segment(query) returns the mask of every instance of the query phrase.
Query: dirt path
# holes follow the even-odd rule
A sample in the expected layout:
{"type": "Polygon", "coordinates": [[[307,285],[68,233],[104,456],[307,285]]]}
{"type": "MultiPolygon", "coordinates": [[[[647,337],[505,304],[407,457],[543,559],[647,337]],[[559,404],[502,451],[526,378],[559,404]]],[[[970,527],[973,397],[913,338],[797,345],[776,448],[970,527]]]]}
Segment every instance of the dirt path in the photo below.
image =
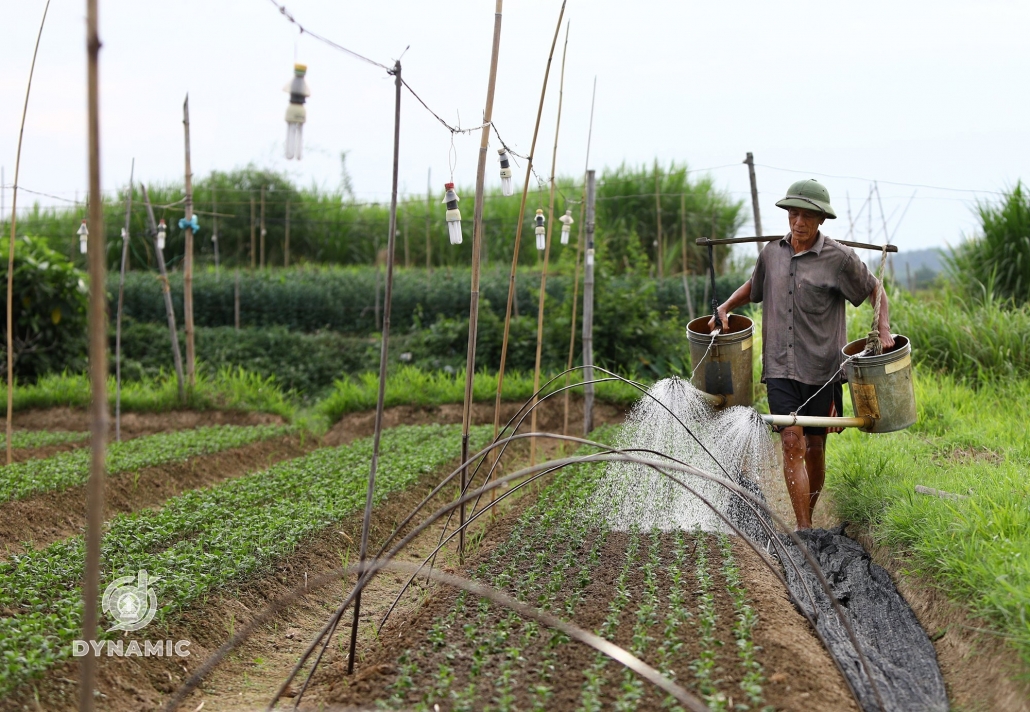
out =
{"type": "MultiPolygon", "coordinates": [[[[105,522],[117,514],[157,506],[168,499],[188,490],[207,486],[265,468],[280,461],[300,456],[317,447],[317,441],[295,435],[273,438],[214,454],[110,476],[105,479],[105,522]]],[[[56,541],[84,533],[86,514],[86,485],[81,485],[0,504],[0,550],[7,556],[19,554],[29,542],[31,548],[40,549],[56,541]]]]}

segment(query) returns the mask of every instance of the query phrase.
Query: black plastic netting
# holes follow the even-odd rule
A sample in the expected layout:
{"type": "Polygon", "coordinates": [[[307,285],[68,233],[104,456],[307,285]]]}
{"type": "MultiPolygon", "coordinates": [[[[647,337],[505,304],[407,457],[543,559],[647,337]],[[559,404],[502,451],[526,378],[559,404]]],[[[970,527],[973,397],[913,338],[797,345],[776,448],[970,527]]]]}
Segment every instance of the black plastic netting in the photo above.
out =
{"type": "MultiPolygon", "coordinates": [[[[875,563],[861,545],[844,534],[842,525],[832,530],[817,529],[798,531],[798,535],[820,567],[861,645],[883,701],[883,712],[943,711],[950,707],[933,645],[908,604],[897,590],[887,571],[875,563]]],[[[783,561],[787,581],[796,603],[816,619],[816,625],[830,652],[844,671],[865,712],[881,710],[872,686],[845,628],[804,556],[788,536],[781,536],[787,551],[804,576],[804,584],[793,566],[783,561]],[[813,612],[809,590],[817,603],[813,612]]]]}

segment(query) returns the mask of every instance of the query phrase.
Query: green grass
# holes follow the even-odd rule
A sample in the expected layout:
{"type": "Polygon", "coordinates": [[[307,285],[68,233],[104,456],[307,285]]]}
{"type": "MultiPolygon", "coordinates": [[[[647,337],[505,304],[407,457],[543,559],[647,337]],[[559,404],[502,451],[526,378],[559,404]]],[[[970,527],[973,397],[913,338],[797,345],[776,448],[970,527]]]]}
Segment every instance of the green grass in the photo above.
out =
{"type": "MultiPolygon", "coordinates": [[[[101,585],[145,567],[153,580],[157,576],[158,621],[163,621],[228,584],[268,572],[274,561],[293,552],[304,538],[363,508],[372,446],[370,437],[343,447],[320,449],[306,456],[205,489],[193,490],[169,500],[163,508],[119,515],[110,522],[103,541],[101,585]]],[[[71,640],[80,637],[82,607],[80,585],[84,564],[84,542],[80,536],[11,558],[0,565],[0,696],[69,656],[71,640]]],[[[383,433],[375,501],[379,501],[454,460],[460,451],[460,426],[397,427],[383,433]]],[[[489,438],[488,426],[473,429],[473,445],[480,448],[489,438]]],[[[145,630],[135,635],[145,639],[145,630]]]]}
{"type": "MultiPolygon", "coordinates": [[[[175,373],[163,373],[155,377],[136,381],[122,381],[122,412],[165,412],[178,409],[255,411],[276,414],[290,420],[296,411],[290,394],[283,392],[272,378],[264,378],[240,368],[225,367],[211,377],[198,368],[195,388],[187,389],[186,404],[180,403],[175,373]]],[[[14,390],[14,409],[18,411],[34,408],[48,408],[62,406],[86,408],[91,404],[91,389],[87,374],[63,373],[47,375],[30,384],[16,384],[14,390]]],[[[115,381],[113,377],[107,381],[108,402],[113,406],[115,397],[115,381]]]]}
{"type": "Polygon", "coordinates": [[[975,389],[953,377],[916,371],[917,423],[905,432],[872,436],[849,429],[828,449],[830,483],[839,516],[844,520],[868,524],[876,540],[891,547],[913,571],[936,580],[952,598],[1010,640],[1025,662],[1030,665],[1030,482],[1027,477],[1030,458],[1030,379],[983,382],[975,389]],[[969,497],[958,501],[913,493],[917,484],[969,497]]]}
{"type": "MultiPolygon", "coordinates": [[[[87,441],[91,434],[86,431],[13,431],[11,440],[12,448],[38,448],[69,443],[75,443],[87,441]]],[[[0,434],[0,446],[6,447],[6,434],[0,434]]]]}
{"type": "MultiPolygon", "coordinates": [[[[433,406],[451,403],[462,403],[464,399],[465,372],[450,374],[440,371],[424,371],[408,365],[388,374],[385,397],[386,407],[400,405],[433,406]]],[[[335,422],[347,413],[368,410],[376,406],[378,387],[378,373],[367,373],[350,379],[336,381],[331,393],[315,407],[316,412],[335,422]]],[[[596,384],[595,391],[598,400],[627,405],[636,401],[642,394],[636,389],[619,381],[596,384]]],[[[507,401],[528,401],[533,393],[533,375],[514,372],[505,373],[503,397],[507,401]]],[[[496,394],[498,376],[494,373],[481,372],[475,376],[473,398],[476,402],[493,402],[496,394]]],[[[564,379],[559,379],[546,392],[551,392],[564,386],[564,379]]],[[[573,373],[572,383],[581,382],[581,376],[573,373]]],[[[541,385],[551,377],[542,375],[541,385]]]]}
{"type": "MultiPolygon", "coordinates": [[[[191,457],[219,452],[253,442],[268,439],[291,431],[291,426],[272,425],[256,426],[241,426],[223,425],[159,434],[108,444],[107,469],[110,474],[135,471],[147,467],[185,460],[191,457]]],[[[88,480],[92,450],[83,448],[42,459],[31,460],[0,467],[0,503],[83,484],[88,480]]]]}

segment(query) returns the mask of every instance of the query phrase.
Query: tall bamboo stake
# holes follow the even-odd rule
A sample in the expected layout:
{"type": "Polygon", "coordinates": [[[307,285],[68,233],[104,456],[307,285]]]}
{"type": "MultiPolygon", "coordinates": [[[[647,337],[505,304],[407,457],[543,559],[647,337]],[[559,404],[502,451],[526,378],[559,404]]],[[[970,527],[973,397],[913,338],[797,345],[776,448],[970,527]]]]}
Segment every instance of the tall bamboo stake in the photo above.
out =
{"type": "MultiPolygon", "coordinates": [[[[469,436],[472,408],[479,306],[480,274],[482,247],[484,191],[486,160],[489,143],[499,50],[502,19],[502,0],[496,0],[490,69],[477,171],[473,224],[469,329],[462,425],[461,462],[467,463],[469,452],[469,436]]],[[[466,505],[463,501],[459,510],[459,561],[464,562],[466,505]]],[[[466,465],[461,471],[459,496],[463,495],[467,484],[468,470],[466,465]]]]}
{"type": "MultiPolygon", "coordinates": [[[[586,198],[586,171],[588,170],[593,118],[596,95],[596,76],[595,76],[593,87],[584,176],[584,183],[580,205],[579,224],[577,239],[577,246],[572,307],[569,353],[566,370],[570,372],[573,364],[577,318],[578,294],[580,271],[580,260],[583,248],[584,219],[586,198]]],[[[571,373],[567,373],[565,381],[563,435],[568,435],[570,390],[568,389],[571,373]]]]}
{"type": "Polygon", "coordinates": [[[266,238],[265,207],[265,186],[262,186],[260,197],[260,228],[259,232],[260,236],[260,268],[264,269],[266,264],[265,260],[266,238]]]}
{"type": "Polygon", "coordinates": [[[121,442],[120,419],[121,407],[121,327],[123,311],[125,273],[129,254],[130,226],[134,169],[134,158],[130,173],[130,180],[126,198],[125,223],[122,239],[122,250],[120,271],[118,300],[116,318],[116,344],[115,348],[116,370],[116,396],[115,411],[116,441],[121,442]]]}
{"type": "Polygon", "coordinates": [[[595,172],[588,169],[586,184],[586,213],[585,217],[586,249],[584,276],[583,334],[582,339],[583,346],[584,410],[584,438],[593,430],[593,406],[594,398],[593,369],[593,321],[594,267],[595,247],[594,243],[595,223],[595,172]]]}
{"type": "MultiPolygon", "coordinates": [[[[184,320],[186,343],[186,374],[188,383],[191,388],[195,386],[195,354],[193,300],[192,288],[193,276],[193,229],[187,225],[185,229],[184,283],[184,320]]],[[[193,200],[190,141],[188,94],[183,107],[185,142],[185,219],[188,225],[193,219],[193,200]]]]}
{"type": "Polygon", "coordinates": [[[658,279],[664,278],[664,247],[662,225],[661,191],[659,166],[656,158],[654,166],[655,188],[656,212],[656,233],[657,235],[655,244],[657,255],[657,273],[658,279]]]}
{"type": "Polygon", "coordinates": [[[431,181],[431,168],[429,168],[427,175],[427,206],[425,227],[426,229],[426,261],[427,277],[432,273],[431,256],[431,245],[430,241],[431,235],[431,198],[432,194],[431,181]]]}
{"type": "MultiPolygon", "coordinates": [[[[499,433],[500,427],[501,403],[512,312],[512,306],[515,293],[515,280],[527,199],[532,174],[533,158],[537,141],[551,63],[566,5],[565,0],[563,0],[547,61],[530,150],[528,156],[524,186],[521,201],[509,280],[509,285],[501,353],[495,402],[494,419],[494,438],[499,433]]],[[[491,501],[494,501],[496,490],[491,490],[491,501]]],[[[491,455],[491,463],[495,456],[491,455]]]]}
{"type": "MultiPolygon", "coordinates": [[[[89,181],[90,193],[88,251],[90,285],[89,306],[89,368],[91,384],[91,461],[87,492],[86,550],[83,590],[82,640],[94,640],[97,633],[101,538],[103,521],[106,444],[109,418],[106,390],[107,374],[106,287],[106,243],[103,220],[103,204],[101,192],[99,129],[98,57],[101,44],[98,35],[98,0],[87,0],[88,110],[89,181]]],[[[79,706],[81,712],[91,712],[94,704],[95,656],[85,655],[81,661],[79,706]]]]}
{"type": "MultiPolygon", "coordinates": [[[[549,206],[544,255],[540,283],[538,309],[538,321],[534,378],[534,395],[532,401],[531,432],[537,432],[537,392],[539,388],[541,366],[546,282],[548,270],[554,214],[556,159],[562,108],[564,73],[569,28],[568,24],[563,48],[556,127],[552,155],[552,161],[549,192],[549,206]]],[[[537,441],[535,437],[530,440],[530,466],[535,465],[537,441]]]]}
{"type": "Polygon", "coordinates": [[[218,232],[218,214],[216,190],[216,186],[212,183],[212,191],[213,213],[212,219],[213,223],[212,228],[212,240],[215,266],[216,282],[220,280],[220,264],[219,255],[218,232]]]}
{"type": "Polygon", "coordinates": [[[250,225],[250,266],[252,270],[256,267],[256,260],[257,256],[256,247],[256,227],[255,218],[256,213],[255,200],[252,190],[251,192],[250,199],[251,214],[250,225]]]}
{"type": "MultiPolygon", "coordinates": [[[[758,193],[756,177],[753,156],[752,152],[747,152],[744,163],[748,165],[751,195],[755,228],[755,235],[759,237],[763,235],[758,197],[758,193]]],[[[760,255],[762,248],[762,243],[756,243],[757,249],[760,255]]]]}
{"type": "Polygon", "coordinates": [[[13,283],[16,229],[16,211],[21,151],[28,104],[38,49],[50,2],[47,0],[37,37],[33,54],[20,127],[16,158],[13,191],[7,279],[6,328],[7,364],[6,462],[9,466],[12,462],[13,377],[14,360],[13,353],[13,283]]]}
{"type": "MultiPolygon", "coordinates": [[[[373,447],[363,520],[359,554],[359,566],[364,564],[367,554],[371,515],[380,447],[385,396],[392,294],[397,209],[401,92],[401,65],[398,59],[391,72],[395,78],[395,116],[392,187],[388,238],[385,304],[381,345],[377,403],[374,425],[373,447]]],[[[354,613],[351,632],[347,674],[353,673],[360,611],[361,591],[359,590],[354,602],[354,613]]],[[[358,579],[363,575],[363,571],[359,569],[358,579]]]]}
{"type": "Polygon", "coordinates": [[[682,251],[682,278],[688,316],[691,321],[695,318],[695,312],[688,277],[688,254],[686,224],[685,195],[686,186],[683,193],[681,191],[680,212],[681,243],[682,251]]]}
{"type": "Polygon", "coordinates": [[[154,241],[155,253],[160,275],[161,286],[172,346],[173,362],[177,378],[179,402],[185,404],[185,392],[182,359],[177,334],[176,318],[172,301],[163,252],[157,245],[157,227],[146,185],[141,183],[141,190],[146,207],[151,237],[154,241]]]}
{"type": "Polygon", "coordinates": [[[285,222],[284,245],[284,267],[289,268],[289,250],[290,228],[290,201],[287,199],[285,207],[285,222]]]}

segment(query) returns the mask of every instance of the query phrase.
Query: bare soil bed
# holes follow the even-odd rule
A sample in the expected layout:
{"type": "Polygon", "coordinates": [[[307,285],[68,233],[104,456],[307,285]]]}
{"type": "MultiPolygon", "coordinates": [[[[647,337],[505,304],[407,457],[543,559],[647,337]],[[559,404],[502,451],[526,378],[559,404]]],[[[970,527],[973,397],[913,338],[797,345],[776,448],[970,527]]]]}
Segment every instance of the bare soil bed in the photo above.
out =
{"type": "MultiPolygon", "coordinates": [[[[201,411],[182,410],[159,413],[122,412],[121,427],[123,438],[216,425],[251,425],[280,424],[284,422],[280,416],[266,413],[215,410],[201,411]]],[[[16,429],[42,430],[88,431],[90,426],[89,411],[64,407],[44,409],[31,409],[14,413],[12,427],[16,429]]],[[[112,415],[110,426],[111,436],[114,436],[114,420],[112,415]]]]}

